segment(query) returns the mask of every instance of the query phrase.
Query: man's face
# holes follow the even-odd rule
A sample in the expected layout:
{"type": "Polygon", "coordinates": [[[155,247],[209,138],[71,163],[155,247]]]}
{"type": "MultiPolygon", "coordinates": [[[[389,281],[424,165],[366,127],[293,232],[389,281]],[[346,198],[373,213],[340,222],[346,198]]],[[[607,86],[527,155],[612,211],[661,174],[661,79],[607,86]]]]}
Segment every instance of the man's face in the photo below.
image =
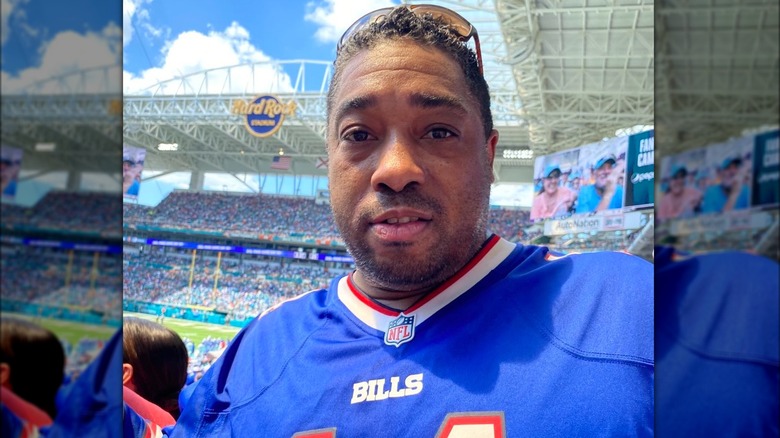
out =
{"type": "Polygon", "coordinates": [[[678,196],[683,193],[685,187],[685,183],[686,173],[679,172],[674,175],[670,181],[670,193],[674,195],[678,196]]]}
{"type": "Polygon", "coordinates": [[[737,177],[739,166],[737,163],[732,163],[721,171],[721,185],[726,187],[730,187],[734,186],[737,181],[737,177]]]}
{"type": "Polygon", "coordinates": [[[549,194],[553,195],[557,192],[560,178],[560,173],[554,170],[549,176],[543,179],[544,191],[549,194]]]}
{"type": "Polygon", "coordinates": [[[450,57],[436,49],[424,49],[410,41],[387,42],[358,54],[344,68],[339,87],[334,93],[328,129],[329,175],[332,208],[336,223],[363,277],[379,288],[401,291],[415,291],[434,287],[449,278],[468,262],[485,240],[493,159],[498,136],[494,131],[486,141],[478,104],[469,92],[461,69],[450,57]]]}
{"type": "Polygon", "coordinates": [[[6,186],[17,176],[20,166],[19,162],[17,161],[3,159],[0,163],[0,183],[4,189],[5,185],[6,186]]]}
{"type": "Polygon", "coordinates": [[[611,173],[613,167],[612,163],[608,161],[602,165],[602,166],[595,170],[595,186],[598,188],[602,188],[606,187],[607,181],[611,173]]]}
{"type": "Polygon", "coordinates": [[[128,178],[138,178],[140,173],[143,168],[143,162],[123,161],[123,177],[128,178]]]}

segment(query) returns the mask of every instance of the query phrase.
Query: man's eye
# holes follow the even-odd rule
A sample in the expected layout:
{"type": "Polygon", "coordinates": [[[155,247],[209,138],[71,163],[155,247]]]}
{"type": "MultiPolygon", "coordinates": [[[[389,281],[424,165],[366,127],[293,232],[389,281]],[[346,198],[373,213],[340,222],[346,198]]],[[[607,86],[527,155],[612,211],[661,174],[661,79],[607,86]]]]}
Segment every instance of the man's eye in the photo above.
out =
{"type": "Polygon", "coordinates": [[[360,142],[366,141],[371,139],[371,135],[365,131],[352,131],[344,136],[344,139],[349,141],[360,142]]]}
{"type": "Polygon", "coordinates": [[[427,132],[429,133],[425,136],[434,139],[444,139],[456,135],[451,131],[447,129],[443,128],[434,128],[427,132]]]}

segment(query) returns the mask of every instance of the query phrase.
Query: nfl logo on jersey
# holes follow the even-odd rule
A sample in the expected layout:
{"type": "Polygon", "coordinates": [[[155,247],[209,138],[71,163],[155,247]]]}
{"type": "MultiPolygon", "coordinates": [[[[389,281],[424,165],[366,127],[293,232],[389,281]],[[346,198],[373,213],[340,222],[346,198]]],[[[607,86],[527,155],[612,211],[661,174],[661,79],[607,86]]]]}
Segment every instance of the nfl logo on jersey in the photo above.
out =
{"type": "Polygon", "coordinates": [[[406,316],[402,314],[399,317],[391,321],[386,332],[384,341],[388,345],[394,345],[397,347],[406,342],[410,341],[414,335],[414,322],[415,316],[406,316]]]}

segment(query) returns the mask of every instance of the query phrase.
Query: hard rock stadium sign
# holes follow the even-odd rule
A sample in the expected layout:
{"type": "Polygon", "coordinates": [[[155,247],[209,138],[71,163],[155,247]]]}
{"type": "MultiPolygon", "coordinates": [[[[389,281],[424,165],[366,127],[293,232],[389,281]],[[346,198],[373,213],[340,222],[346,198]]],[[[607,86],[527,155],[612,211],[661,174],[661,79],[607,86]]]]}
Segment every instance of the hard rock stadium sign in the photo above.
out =
{"type": "Polygon", "coordinates": [[[270,95],[264,95],[258,97],[251,101],[238,100],[234,100],[231,109],[231,113],[240,115],[245,117],[245,126],[250,133],[258,137],[267,137],[273,135],[281,126],[286,116],[294,116],[298,104],[294,101],[283,103],[277,97],[270,95]]]}

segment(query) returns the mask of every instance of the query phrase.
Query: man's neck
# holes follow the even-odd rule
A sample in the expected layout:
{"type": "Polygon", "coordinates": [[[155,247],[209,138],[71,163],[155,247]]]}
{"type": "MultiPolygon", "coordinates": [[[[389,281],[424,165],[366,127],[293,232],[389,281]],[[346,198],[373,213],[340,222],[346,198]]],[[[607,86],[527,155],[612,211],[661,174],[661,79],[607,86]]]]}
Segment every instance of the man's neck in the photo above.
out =
{"type": "Polygon", "coordinates": [[[405,310],[435,289],[435,287],[408,291],[399,291],[375,287],[370,285],[362,275],[360,271],[355,271],[352,277],[353,283],[361,294],[390,308],[401,311],[405,310]]]}

